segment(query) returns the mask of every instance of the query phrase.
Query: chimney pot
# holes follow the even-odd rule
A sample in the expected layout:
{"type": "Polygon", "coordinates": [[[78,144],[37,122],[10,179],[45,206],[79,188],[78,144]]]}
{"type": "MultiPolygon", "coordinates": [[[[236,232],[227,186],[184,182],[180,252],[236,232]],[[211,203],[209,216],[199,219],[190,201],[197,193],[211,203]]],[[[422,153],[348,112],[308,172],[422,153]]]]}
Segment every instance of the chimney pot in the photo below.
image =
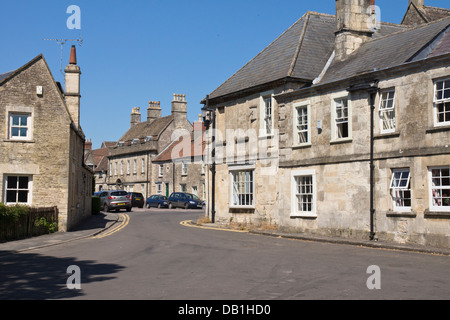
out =
{"type": "Polygon", "coordinates": [[[73,65],[77,65],[77,62],[76,49],[75,45],[72,45],[71,49],[70,56],[69,64],[73,65]]]}

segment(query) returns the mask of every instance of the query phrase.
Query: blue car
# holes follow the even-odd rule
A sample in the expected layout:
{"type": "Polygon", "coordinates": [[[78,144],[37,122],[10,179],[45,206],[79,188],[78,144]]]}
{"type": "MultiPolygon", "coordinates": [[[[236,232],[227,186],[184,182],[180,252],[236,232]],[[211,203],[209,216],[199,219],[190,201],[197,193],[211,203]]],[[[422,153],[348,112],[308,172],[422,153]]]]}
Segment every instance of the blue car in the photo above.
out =
{"type": "Polygon", "coordinates": [[[166,196],[158,195],[153,195],[146,199],[146,208],[156,207],[157,208],[167,208],[168,206],[168,201],[166,196]]]}

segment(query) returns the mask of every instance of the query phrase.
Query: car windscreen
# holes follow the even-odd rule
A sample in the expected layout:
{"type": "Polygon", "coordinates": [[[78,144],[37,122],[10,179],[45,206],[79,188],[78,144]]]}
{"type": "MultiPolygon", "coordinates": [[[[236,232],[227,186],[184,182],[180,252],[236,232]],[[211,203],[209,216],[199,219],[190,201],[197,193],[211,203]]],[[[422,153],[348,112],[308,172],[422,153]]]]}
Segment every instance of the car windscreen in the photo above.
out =
{"type": "Polygon", "coordinates": [[[125,191],[115,191],[117,192],[112,192],[111,195],[114,196],[126,196],[129,194],[125,191]]]}

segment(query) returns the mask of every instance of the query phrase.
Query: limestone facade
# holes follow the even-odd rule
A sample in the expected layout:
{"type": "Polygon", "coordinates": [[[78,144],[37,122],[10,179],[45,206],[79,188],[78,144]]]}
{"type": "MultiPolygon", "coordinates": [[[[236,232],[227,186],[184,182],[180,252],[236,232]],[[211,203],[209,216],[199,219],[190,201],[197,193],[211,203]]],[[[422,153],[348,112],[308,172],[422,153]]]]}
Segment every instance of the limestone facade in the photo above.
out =
{"type": "Polygon", "coordinates": [[[71,229],[91,214],[92,171],[83,164],[84,135],[79,123],[74,122],[61,87],[53,78],[44,57],[40,55],[22,67],[10,73],[0,76],[0,166],[0,201],[8,205],[20,204],[36,207],[57,206],[59,213],[59,231],[66,231],[71,229]]]}

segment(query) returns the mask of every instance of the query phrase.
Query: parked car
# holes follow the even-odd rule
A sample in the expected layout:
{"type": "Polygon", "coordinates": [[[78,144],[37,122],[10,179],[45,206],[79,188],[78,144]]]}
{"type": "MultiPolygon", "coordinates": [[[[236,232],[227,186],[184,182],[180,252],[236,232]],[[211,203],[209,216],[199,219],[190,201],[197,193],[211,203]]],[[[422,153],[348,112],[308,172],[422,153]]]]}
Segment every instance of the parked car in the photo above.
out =
{"type": "Polygon", "coordinates": [[[187,209],[192,208],[190,209],[194,209],[203,208],[204,204],[204,201],[199,199],[196,195],[188,193],[180,192],[174,192],[169,196],[168,201],[169,208],[174,208],[179,207],[187,209]]]}
{"type": "Polygon", "coordinates": [[[102,192],[103,191],[98,191],[100,192],[96,192],[92,195],[95,197],[100,197],[100,196],[102,192]]]}
{"type": "Polygon", "coordinates": [[[132,197],[131,198],[132,207],[136,207],[143,208],[145,201],[144,202],[144,197],[142,193],[131,192],[128,194],[132,197]]]}
{"type": "Polygon", "coordinates": [[[157,195],[153,195],[146,199],[146,207],[148,208],[152,207],[163,208],[167,208],[168,206],[167,196],[157,195]]]}
{"type": "Polygon", "coordinates": [[[132,208],[131,200],[131,196],[125,191],[121,190],[114,190],[110,191],[104,191],[100,194],[101,204],[104,212],[108,212],[114,209],[114,210],[118,211],[121,209],[126,209],[126,211],[130,212],[132,208]]]}

